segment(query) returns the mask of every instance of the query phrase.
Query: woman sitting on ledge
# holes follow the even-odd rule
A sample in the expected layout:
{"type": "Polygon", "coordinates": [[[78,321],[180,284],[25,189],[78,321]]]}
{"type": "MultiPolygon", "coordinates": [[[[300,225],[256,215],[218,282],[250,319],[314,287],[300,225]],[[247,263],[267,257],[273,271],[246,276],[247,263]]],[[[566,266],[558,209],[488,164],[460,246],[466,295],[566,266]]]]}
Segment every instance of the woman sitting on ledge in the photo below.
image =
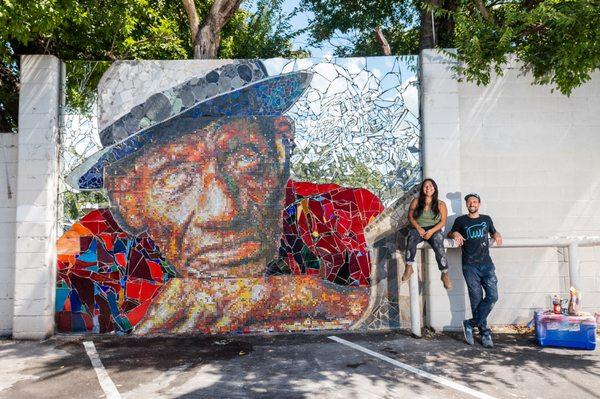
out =
{"type": "Polygon", "coordinates": [[[447,210],[445,202],[438,199],[438,190],[437,185],[434,180],[428,178],[422,182],[418,198],[413,199],[410,205],[408,213],[408,218],[411,226],[407,237],[405,259],[406,267],[402,277],[403,282],[409,279],[414,271],[413,266],[415,259],[418,244],[426,240],[433,249],[438,267],[441,272],[441,279],[445,288],[450,291],[452,285],[448,275],[448,264],[444,248],[444,239],[441,231],[446,224],[447,214],[447,210]]]}

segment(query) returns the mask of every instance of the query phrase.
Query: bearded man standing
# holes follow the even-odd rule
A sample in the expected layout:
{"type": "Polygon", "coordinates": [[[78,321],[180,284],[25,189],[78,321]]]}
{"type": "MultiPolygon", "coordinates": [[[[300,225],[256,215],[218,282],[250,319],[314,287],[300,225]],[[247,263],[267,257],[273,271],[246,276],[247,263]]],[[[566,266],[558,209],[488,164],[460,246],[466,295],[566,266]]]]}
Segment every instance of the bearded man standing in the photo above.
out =
{"type": "Polygon", "coordinates": [[[472,193],[465,196],[468,214],[457,217],[447,237],[454,239],[457,245],[462,246],[462,270],[467,285],[472,313],[472,318],[463,321],[462,326],[466,342],[470,345],[474,345],[474,328],[477,327],[482,335],[482,346],[489,348],[494,347],[490,331],[487,325],[487,318],[498,299],[497,280],[495,272],[495,267],[489,254],[490,236],[495,240],[496,245],[502,245],[502,236],[495,228],[490,216],[479,214],[481,200],[478,194],[472,193]]]}

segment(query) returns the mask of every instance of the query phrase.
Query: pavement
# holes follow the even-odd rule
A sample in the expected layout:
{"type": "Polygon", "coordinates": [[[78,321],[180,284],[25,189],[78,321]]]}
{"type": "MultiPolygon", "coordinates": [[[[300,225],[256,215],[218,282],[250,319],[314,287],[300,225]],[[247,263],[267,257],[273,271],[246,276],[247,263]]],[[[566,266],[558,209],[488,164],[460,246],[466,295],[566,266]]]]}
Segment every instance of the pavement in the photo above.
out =
{"type": "Polygon", "coordinates": [[[459,333],[429,334],[420,340],[400,331],[383,333],[343,333],[252,336],[244,335],[140,338],[114,335],[56,336],[41,342],[0,340],[0,398],[224,398],[545,398],[600,398],[600,350],[590,351],[538,347],[530,335],[510,334],[495,334],[495,349],[486,349],[479,345],[467,346],[459,333]],[[94,348],[101,362],[93,361],[94,348]],[[331,334],[340,337],[340,342],[330,339],[331,334]]]}

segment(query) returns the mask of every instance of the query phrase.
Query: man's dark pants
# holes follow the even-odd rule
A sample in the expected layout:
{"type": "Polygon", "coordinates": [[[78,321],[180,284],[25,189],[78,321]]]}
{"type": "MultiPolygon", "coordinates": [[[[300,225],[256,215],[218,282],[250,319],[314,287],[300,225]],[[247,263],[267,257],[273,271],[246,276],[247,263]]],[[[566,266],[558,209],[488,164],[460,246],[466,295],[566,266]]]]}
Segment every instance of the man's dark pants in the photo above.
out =
{"type": "Polygon", "coordinates": [[[471,307],[473,318],[469,320],[470,324],[474,327],[478,327],[481,333],[489,331],[487,324],[487,318],[498,298],[497,283],[494,264],[488,265],[463,265],[462,270],[467,285],[471,307]],[[485,297],[482,295],[485,291],[485,297]]]}

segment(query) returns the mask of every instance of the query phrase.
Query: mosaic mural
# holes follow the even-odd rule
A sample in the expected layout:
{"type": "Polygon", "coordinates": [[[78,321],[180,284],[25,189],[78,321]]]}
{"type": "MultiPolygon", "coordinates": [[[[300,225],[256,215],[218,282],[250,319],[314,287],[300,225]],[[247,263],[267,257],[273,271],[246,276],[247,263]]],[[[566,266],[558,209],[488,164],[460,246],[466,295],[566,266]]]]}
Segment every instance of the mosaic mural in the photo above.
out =
{"type": "Polygon", "coordinates": [[[71,225],[58,242],[58,267],[56,317],[60,332],[208,333],[309,330],[350,328],[364,322],[373,305],[373,260],[364,229],[418,177],[418,124],[414,113],[409,111],[403,96],[412,83],[402,79],[401,63],[395,56],[376,59],[337,60],[337,64],[278,60],[225,62],[139,99],[123,115],[106,114],[99,119],[105,125],[98,135],[100,148],[71,171],[65,180],[75,192],[105,192],[109,206],[91,211],[71,225]],[[366,68],[368,60],[373,60],[371,69],[366,68]]]}

